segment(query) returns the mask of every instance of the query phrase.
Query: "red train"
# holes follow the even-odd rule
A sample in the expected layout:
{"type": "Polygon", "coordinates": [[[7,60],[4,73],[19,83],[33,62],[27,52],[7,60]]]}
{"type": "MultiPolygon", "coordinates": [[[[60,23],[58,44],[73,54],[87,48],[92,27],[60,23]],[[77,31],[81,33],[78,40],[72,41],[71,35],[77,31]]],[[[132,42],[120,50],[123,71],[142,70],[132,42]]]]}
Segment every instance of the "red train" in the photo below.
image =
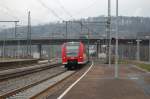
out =
{"type": "Polygon", "coordinates": [[[66,42],[68,43],[64,43],[62,46],[62,65],[63,63],[68,70],[72,69],[76,69],[79,65],[80,66],[79,64],[86,64],[88,61],[88,55],[86,46],[81,42],[66,42]]]}

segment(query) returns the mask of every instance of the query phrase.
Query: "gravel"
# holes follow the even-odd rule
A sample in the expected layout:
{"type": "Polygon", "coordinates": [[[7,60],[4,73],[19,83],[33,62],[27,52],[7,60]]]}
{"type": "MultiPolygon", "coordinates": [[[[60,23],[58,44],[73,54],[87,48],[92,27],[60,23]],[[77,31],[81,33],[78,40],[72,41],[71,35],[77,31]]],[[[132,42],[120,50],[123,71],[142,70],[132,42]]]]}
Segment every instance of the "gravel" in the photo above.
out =
{"type": "Polygon", "coordinates": [[[53,76],[57,74],[65,71],[65,68],[62,66],[58,66],[60,67],[56,67],[42,71],[27,75],[22,76],[14,79],[10,79],[2,82],[0,82],[0,96],[5,94],[8,93],[9,93],[16,90],[17,89],[23,88],[24,87],[35,83],[48,78],[53,76]]]}

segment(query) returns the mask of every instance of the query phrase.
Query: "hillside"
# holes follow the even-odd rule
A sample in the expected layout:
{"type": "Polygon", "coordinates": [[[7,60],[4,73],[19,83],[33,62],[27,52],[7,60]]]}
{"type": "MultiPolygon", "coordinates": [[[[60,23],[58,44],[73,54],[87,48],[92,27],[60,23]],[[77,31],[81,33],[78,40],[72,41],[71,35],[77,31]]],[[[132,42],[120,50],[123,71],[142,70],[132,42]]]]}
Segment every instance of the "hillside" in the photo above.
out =
{"type": "MultiPolygon", "coordinates": [[[[127,36],[132,37],[136,37],[136,35],[141,35],[139,36],[145,35],[149,35],[150,31],[150,27],[149,29],[150,23],[150,18],[146,17],[130,17],[120,16],[119,19],[119,36],[123,37],[127,36]]],[[[51,23],[43,25],[32,26],[31,30],[32,32],[32,38],[37,37],[51,37],[58,36],[65,37],[66,31],[66,25],[67,24],[58,22],[56,23],[51,23]]],[[[107,20],[107,18],[103,16],[98,16],[100,17],[90,17],[86,19],[79,20],[83,22],[82,33],[87,33],[89,28],[89,32],[95,35],[104,35],[106,32],[106,28],[104,23],[90,23],[91,22],[103,22],[107,20]],[[89,23],[87,23],[88,21],[89,23]]],[[[68,37],[70,36],[77,35],[81,34],[81,24],[77,23],[68,23],[68,37]]],[[[7,38],[14,38],[14,28],[9,28],[11,29],[3,30],[0,32],[1,36],[0,37],[3,38],[4,38],[7,34],[7,38]],[[5,36],[4,35],[5,33],[5,36]]],[[[20,33],[19,37],[24,38],[28,37],[27,36],[27,27],[20,27],[17,29],[17,33],[20,33]]],[[[112,17],[112,34],[114,37],[115,31],[115,17],[112,17]]],[[[76,21],[78,21],[77,19],[76,21]]]]}

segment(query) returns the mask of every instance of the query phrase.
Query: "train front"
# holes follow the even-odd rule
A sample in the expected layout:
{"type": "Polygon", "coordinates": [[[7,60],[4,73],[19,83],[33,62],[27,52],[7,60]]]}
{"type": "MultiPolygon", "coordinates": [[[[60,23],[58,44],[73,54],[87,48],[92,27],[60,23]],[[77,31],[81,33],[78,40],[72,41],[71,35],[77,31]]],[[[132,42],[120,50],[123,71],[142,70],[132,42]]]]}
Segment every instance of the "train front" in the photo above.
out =
{"type": "Polygon", "coordinates": [[[64,44],[62,48],[62,62],[65,66],[66,68],[71,69],[76,68],[78,64],[78,57],[80,57],[79,52],[80,54],[80,49],[79,51],[80,47],[80,42],[68,42],[64,44]]]}

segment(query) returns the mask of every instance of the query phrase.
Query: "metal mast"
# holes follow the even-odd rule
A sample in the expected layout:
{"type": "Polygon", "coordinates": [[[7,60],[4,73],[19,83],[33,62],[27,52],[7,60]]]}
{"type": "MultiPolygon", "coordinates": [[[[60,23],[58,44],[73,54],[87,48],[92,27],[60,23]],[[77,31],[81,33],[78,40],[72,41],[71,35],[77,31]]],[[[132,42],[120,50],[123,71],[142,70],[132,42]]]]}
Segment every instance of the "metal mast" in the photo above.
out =
{"type": "Polygon", "coordinates": [[[27,55],[30,56],[31,56],[31,24],[30,11],[28,13],[28,26],[27,39],[27,55]]]}
{"type": "Polygon", "coordinates": [[[107,25],[107,33],[108,45],[107,58],[109,65],[110,67],[111,63],[111,0],[108,0],[108,12],[107,25]]]}
{"type": "Polygon", "coordinates": [[[119,76],[118,71],[119,73],[118,64],[118,57],[119,59],[118,50],[118,0],[116,0],[116,42],[115,55],[115,78],[118,78],[119,76]]]}

